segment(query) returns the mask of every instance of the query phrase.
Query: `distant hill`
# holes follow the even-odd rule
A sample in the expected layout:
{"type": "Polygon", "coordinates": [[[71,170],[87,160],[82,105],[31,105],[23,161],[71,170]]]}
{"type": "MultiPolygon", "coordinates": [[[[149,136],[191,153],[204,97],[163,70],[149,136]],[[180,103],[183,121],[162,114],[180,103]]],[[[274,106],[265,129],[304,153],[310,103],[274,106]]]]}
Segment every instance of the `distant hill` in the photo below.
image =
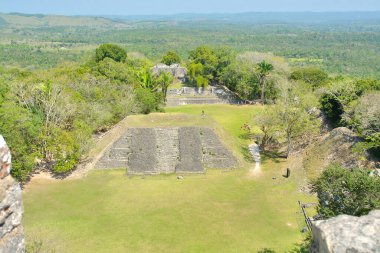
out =
{"type": "Polygon", "coordinates": [[[380,11],[375,11],[373,12],[253,12],[230,14],[232,13],[198,14],[187,13],[171,15],[155,15],[133,16],[105,16],[103,17],[125,21],[134,21],[138,20],[143,21],[151,20],[166,21],[222,21],[229,23],[235,23],[239,24],[243,23],[248,24],[257,23],[255,24],[270,23],[306,23],[310,24],[317,23],[332,23],[359,22],[380,21],[380,11]]]}
{"type": "Polygon", "coordinates": [[[11,13],[8,14],[0,13],[0,25],[6,25],[12,27],[59,27],[63,26],[86,27],[115,27],[126,28],[129,26],[123,22],[102,17],[78,16],[71,16],[51,15],[33,14],[11,13]]]}
{"type": "Polygon", "coordinates": [[[34,14],[12,13],[0,13],[0,26],[5,25],[16,28],[37,27],[58,27],[62,26],[85,27],[98,27],[129,28],[137,21],[151,21],[149,22],[172,21],[190,23],[197,22],[239,24],[251,25],[252,24],[345,24],[350,24],[371,23],[378,25],[380,21],[380,11],[374,12],[282,12],[253,12],[232,14],[228,13],[222,14],[195,14],[187,13],[171,15],[150,15],[118,16],[114,15],[92,16],[74,16],[52,15],[34,14]]]}
{"type": "Polygon", "coordinates": [[[8,24],[7,23],[5,19],[4,21],[4,19],[0,17],[0,26],[8,24]]]}

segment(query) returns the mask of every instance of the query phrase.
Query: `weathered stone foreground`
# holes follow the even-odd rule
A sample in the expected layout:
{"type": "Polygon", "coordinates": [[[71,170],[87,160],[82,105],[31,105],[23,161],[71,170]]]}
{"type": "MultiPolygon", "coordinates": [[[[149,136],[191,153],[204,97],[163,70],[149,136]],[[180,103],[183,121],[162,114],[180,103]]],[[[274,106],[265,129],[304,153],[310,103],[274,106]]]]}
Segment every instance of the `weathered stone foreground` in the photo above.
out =
{"type": "Polygon", "coordinates": [[[368,216],[356,217],[345,215],[343,215],[323,221],[318,221],[313,224],[313,244],[311,252],[314,253],[380,253],[380,211],[373,211],[368,216]]]}
{"type": "Polygon", "coordinates": [[[15,253],[24,252],[24,236],[23,229],[21,225],[23,211],[22,196],[21,186],[10,176],[11,162],[11,154],[2,136],[0,134],[0,207],[0,253],[15,253]]]}
{"type": "Polygon", "coordinates": [[[191,127],[181,127],[179,128],[132,128],[127,130],[125,134],[108,149],[96,165],[97,169],[108,169],[127,168],[129,174],[149,174],[172,173],[203,173],[206,168],[226,169],[233,168],[237,165],[237,161],[230,151],[224,147],[213,130],[209,128],[191,127]]]}

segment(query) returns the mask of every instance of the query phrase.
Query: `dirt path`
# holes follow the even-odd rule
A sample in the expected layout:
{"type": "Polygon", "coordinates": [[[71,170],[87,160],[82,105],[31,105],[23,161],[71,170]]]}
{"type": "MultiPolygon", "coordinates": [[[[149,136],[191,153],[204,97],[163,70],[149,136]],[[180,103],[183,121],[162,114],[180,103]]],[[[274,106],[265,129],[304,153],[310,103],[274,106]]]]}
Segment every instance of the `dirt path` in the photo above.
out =
{"type": "Polygon", "coordinates": [[[260,176],[262,174],[261,165],[260,149],[258,145],[256,143],[252,143],[254,144],[249,145],[249,150],[255,162],[255,167],[250,170],[249,173],[249,177],[255,178],[260,176]]]}

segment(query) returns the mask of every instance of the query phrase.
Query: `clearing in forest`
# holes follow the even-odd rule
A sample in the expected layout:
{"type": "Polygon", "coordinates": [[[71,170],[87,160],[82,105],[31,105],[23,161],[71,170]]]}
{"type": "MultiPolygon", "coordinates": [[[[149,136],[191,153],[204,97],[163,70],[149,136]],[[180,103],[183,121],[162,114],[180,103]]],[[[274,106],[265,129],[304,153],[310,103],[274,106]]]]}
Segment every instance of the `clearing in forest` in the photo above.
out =
{"type": "Polygon", "coordinates": [[[249,172],[255,165],[249,155],[248,145],[251,141],[246,139],[241,126],[250,120],[257,111],[265,108],[253,106],[209,105],[207,106],[187,106],[167,109],[167,113],[131,117],[126,120],[126,126],[133,128],[181,127],[188,126],[207,127],[214,130],[222,142],[236,157],[240,165],[238,169],[227,172],[220,170],[208,170],[206,174],[184,176],[184,180],[178,180],[176,175],[139,176],[127,177],[125,170],[94,170],[89,172],[87,176],[76,180],[55,181],[42,179],[33,180],[24,194],[25,213],[24,226],[29,242],[42,240],[44,248],[54,248],[58,252],[255,252],[266,247],[282,252],[290,249],[304,237],[299,231],[305,226],[297,201],[311,201],[313,197],[302,194],[299,190],[299,182],[303,175],[302,170],[293,170],[291,179],[281,177],[289,164],[286,160],[274,160],[262,159],[262,176],[257,178],[249,178],[249,172]],[[201,116],[202,109],[206,116],[201,116]]]}

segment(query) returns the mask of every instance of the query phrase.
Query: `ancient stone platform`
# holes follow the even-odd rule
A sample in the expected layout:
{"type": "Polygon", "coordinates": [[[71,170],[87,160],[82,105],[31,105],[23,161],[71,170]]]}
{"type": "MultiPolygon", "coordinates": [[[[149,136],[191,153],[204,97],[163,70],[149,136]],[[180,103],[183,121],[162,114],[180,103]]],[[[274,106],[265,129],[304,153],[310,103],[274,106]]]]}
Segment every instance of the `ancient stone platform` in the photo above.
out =
{"type": "Polygon", "coordinates": [[[243,104],[244,102],[231,92],[224,87],[220,86],[210,86],[206,88],[183,87],[179,89],[170,89],[168,92],[166,106],[171,107],[184,105],[197,104],[243,104]]]}
{"type": "Polygon", "coordinates": [[[127,169],[128,174],[144,175],[148,174],[191,173],[205,173],[205,168],[226,169],[237,167],[237,160],[226,147],[224,147],[217,136],[212,129],[208,128],[194,127],[178,127],[176,128],[131,128],[108,149],[95,166],[99,169],[118,169],[123,168],[127,169]]]}

